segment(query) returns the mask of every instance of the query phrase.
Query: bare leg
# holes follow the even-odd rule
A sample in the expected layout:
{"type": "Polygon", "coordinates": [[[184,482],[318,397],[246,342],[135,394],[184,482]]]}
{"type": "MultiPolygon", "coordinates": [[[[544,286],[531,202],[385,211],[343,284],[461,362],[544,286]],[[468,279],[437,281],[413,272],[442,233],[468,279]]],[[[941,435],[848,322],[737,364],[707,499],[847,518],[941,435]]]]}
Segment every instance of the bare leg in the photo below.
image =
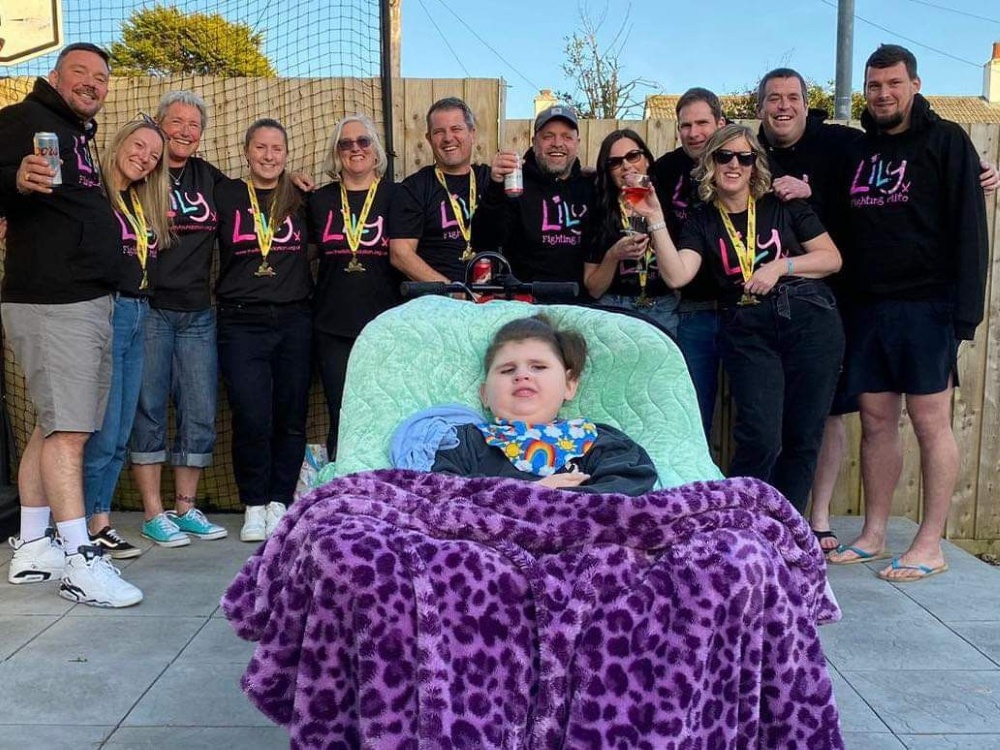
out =
{"type": "Polygon", "coordinates": [[[41,464],[44,441],[40,427],[35,427],[26,446],[19,465],[18,478],[18,485],[20,504],[27,507],[46,507],[48,503],[42,481],[41,464]]]}
{"type": "Polygon", "coordinates": [[[91,535],[93,535],[97,533],[105,527],[110,525],[110,514],[106,513],[96,513],[88,519],[88,530],[91,535]]]}
{"type": "MultiPolygon", "coordinates": [[[[891,509],[893,495],[902,470],[902,446],[899,428],[902,400],[901,394],[889,392],[860,394],[860,407],[862,426],[861,462],[865,501],[865,519],[861,534],[851,545],[866,552],[879,553],[885,550],[887,525],[891,509]]],[[[848,550],[832,553],[828,558],[832,563],[849,562],[859,556],[848,550]]]]}
{"type": "MultiPolygon", "coordinates": [[[[958,448],[952,428],[951,398],[953,389],[949,386],[946,391],[928,395],[907,395],[906,401],[920,450],[924,510],[923,519],[910,548],[898,558],[903,565],[919,565],[935,568],[945,563],[940,541],[945,533],[949,509],[957,481],[959,460],[958,448]]],[[[919,573],[912,570],[901,569],[884,571],[883,576],[891,580],[920,577],[919,573]]]]}
{"type": "Polygon", "coordinates": [[[83,518],[85,514],[83,494],[83,450],[90,433],[68,432],[56,432],[45,438],[41,450],[40,464],[42,485],[44,489],[44,496],[48,499],[53,518],[57,523],[83,518]]]}
{"type": "Polygon", "coordinates": [[[183,515],[195,505],[199,480],[202,471],[200,467],[174,466],[175,492],[175,510],[178,515],[183,515]]]}
{"type": "MultiPolygon", "coordinates": [[[[830,506],[833,494],[847,448],[846,428],[842,416],[828,416],[825,422],[823,438],[817,463],[812,490],[812,503],[810,513],[810,527],[817,531],[828,531],[830,527],[830,506]]],[[[824,551],[835,549],[838,543],[836,537],[826,537],[819,542],[824,551]]]]}
{"type": "Polygon", "coordinates": [[[161,482],[162,464],[155,463],[153,464],[132,464],[132,473],[142,499],[144,511],[144,517],[147,521],[164,512],[161,493],[161,482]]]}

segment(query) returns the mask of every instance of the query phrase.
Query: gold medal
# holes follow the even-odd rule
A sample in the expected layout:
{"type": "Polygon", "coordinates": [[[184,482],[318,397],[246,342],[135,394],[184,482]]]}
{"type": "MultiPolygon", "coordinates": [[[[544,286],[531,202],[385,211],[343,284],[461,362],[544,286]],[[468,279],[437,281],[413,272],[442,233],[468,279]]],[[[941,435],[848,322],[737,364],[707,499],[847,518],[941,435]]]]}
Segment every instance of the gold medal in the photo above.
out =
{"type": "Polygon", "coordinates": [[[448,188],[444,175],[439,167],[435,167],[435,175],[443,188],[448,198],[462,237],[466,243],[466,248],[459,258],[464,263],[476,257],[471,245],[471,221],[477,206],[477,197],[476,176],[474,170],[469,171],[469,193],[468,208],[469,220],[466,224],[465,216],[458,201],[448,188]]]}
{"type": "Polygon", "coordinates": [[[360,272],[364,272],[367,270],[364,265],[358,262],[356,258],[352,257],[345,269],[345,272],[350,273],[360,272]]]}
{"type": "Polygon", "coordinates": [[[117,198],[117,208],[124,217],[132,229],[136,239],[136,256],[139,262],[142,274],[139,290],[144,291],[149,288],[149,281],[147,270],[149,243],[148,227],[140,201],[134,189],[129,187],[129,197],[132,208],[131,212],[120,194],[117,198]]]}
{"type": "Polygon", "coordinates": [[[365,224],[371,209],[380,179],[376,179],[370,186],[363,206],[356,222],[354,222],[350,208],[346,187],[342,180],[340,184],[341,196],[341,210],[344,223],[344,234],[351,252],[351,259],[345,269],[347,273],[363,272],[367,270],[364,265],[358,261],[357,255],[365,228],[365,224]]]}
{"type": "MultiPolygon", "coordinates": [[[[754,267],[756,256],[756,208],[754,196],[748,195],[746,243],[741,240],[727,212],[720,202],[716,201],[715,205],[721,216],[725,229],[738,258],[744,285],[750,280],[754,272],[754,267]]],[[[759,304],[760,299],[754,295],[744,291],[738,303],[739,307],[759,304]]]]}
{"type": "Polygon", "coordinates": [[[272,277],[276,276],[276,273],[272,267],[268,264],[267,260],[263,260],[254,273],[254,276],[259,277],[272,277]]]}
{"type": "Polygon", "coordinates": [[[749,306],[756,305],[760,303],[760,299],[756,296],[752,294],[748,293],[743,293],[738,303],[738,306],[749,306]]]}
{"type": "Polygon", "coordinates": [[[145,267],[142,272],[142,276],[141,281],[139,287],[140,290],[147,290],[149,287],[149,281],[147,272],[145,267]]]}

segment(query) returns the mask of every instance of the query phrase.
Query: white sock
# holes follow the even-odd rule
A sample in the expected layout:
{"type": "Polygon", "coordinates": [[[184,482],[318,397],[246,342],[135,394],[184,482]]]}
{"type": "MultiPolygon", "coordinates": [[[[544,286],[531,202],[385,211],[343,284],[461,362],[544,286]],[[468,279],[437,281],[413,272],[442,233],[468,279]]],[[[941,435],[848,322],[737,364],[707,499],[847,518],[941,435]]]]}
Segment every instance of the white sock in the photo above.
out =
{"type": "Polygon", "coordinates": [[[20,508],[20,538],[24,541],[34,541],[44,536],[46,531],[49,526],[50,510],[48,506],[38,507],[30,507],[21,505],[20,508]]]}
{"type": "Polygon", "coordinates": [[[57,522],[56,526],[60,535],[64,541],[64,547],[67,554],[76,554],[80,546],[85,546],[90,545],[90,540],[87,528],[86,519],[82,517],[77,519],[73,519],[69,521],[57,522]]]}

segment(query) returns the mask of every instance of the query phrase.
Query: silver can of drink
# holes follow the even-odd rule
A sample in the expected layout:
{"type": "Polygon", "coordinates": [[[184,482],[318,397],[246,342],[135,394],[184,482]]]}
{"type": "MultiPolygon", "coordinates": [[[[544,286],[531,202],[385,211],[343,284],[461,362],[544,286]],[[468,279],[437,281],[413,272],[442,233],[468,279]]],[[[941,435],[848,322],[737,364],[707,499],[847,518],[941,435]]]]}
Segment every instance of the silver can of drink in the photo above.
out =
{"type": "Polygon", "coordinates": [[[504,179],[504,191],[507,197],[519,197],[523,192],[523,172],[519,161],[513,172],[507,174],[504,179]]]}
{"type": "Polygon", "coordinates": [[[59,143],[57,134],[50,132],[39,132],[34,135],[34,154],[43,157],[48,161],[49,167],[55,171],[55,175],[52,180],[53,186],[62,184],[61,165],[59,151],[59,143]]]}

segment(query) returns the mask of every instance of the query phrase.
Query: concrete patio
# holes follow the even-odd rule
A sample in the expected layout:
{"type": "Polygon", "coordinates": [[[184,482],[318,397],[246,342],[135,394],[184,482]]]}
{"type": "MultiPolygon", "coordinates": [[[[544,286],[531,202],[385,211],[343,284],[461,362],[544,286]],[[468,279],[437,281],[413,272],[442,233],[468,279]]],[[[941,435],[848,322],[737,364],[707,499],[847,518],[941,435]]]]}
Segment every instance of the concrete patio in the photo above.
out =
{"type": "MultiPolygon", "coordinates": [[[[5,583],[9,546],[0,556],[0,722],[0,749],[57,750],[64,748],[286,748],[287,736],[250,706],[237,685],[253,647],[237,639],[217,607],[222,592],[253,548],[237,541],[241,516],[215,516],[230,529],[230,538],[177,549],[153,548],[134,561],[122,561],[128,579],[145,590],[146,601],[126,610],[103,610],[72,604],[56,596],[54,583],[15,587],[5,583]]],[[[844,611],[843,622],[823,628],[822,635],[833,676],[847,747],[851,750],[949,749],[954,750],[1000,750],[1000,571],[949,544],[950,573],[920,583],[889,585],[873,576],[878,564],[832,567],[829,577],[844,611]]],[[[901,552],[916,527],[911,521],[893,519],[890,548],[901,552]]],[[[139,514],[118,514],[118,529],[138,543],[139,514]]],[[[840,518],[834,528],[848,542],[861,523],[855,518],[840,518]]]]}

